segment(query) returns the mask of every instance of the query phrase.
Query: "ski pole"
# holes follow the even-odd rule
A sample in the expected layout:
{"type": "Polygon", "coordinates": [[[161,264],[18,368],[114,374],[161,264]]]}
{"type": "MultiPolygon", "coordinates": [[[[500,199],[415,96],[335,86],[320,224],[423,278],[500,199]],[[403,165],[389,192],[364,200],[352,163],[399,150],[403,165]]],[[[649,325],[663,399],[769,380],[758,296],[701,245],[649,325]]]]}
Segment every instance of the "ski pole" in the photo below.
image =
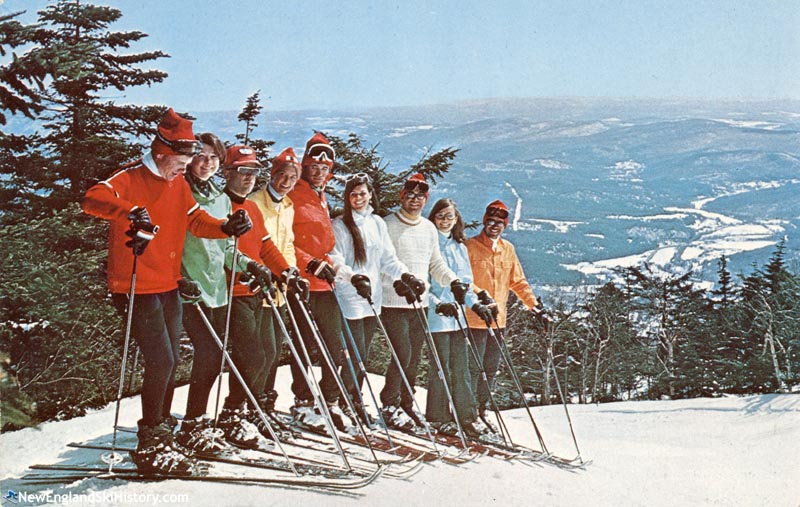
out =
{"type": "MultiPolygon", "coordinates": [[[[510,433],[505,422],[500,413],[499,407],[497,404],[491,389],[482,359],[477,353],[474,343],[474,338],[468,327],[466,329],[458,318],[457,320],[458,325],[463,337],[466,346],[470,352],[472,359],[478,367],[482,381],[485,383],[490,403],[498,423],[501,437],[503,438],[504,444],[514,446],[510,433]]],[[[466,318],[464,306],[459,304],[465,323],[466,318]]]]}
{"type": "MultiPolygon", "coordinates": [[[[296,292],[292,292],[297,302],[321,352],[324,360],[331,371],[334,379],[351,413],[355,414],[356,412],[349,394],[345,387],[342,379],[329,348],[325,342],[315,320],[311,314],[310,310],[300,296],[296,292]]],[[[356,415],[356,423],[377,465],[380,461],[377,456],[360,419],[356,415]]]]}
{"type": "MultiPolygon", "coordinates": [[[[353,350],[353,354],[359,367],[359,372],[362,374],[373,403],[377,410],[378,418],[387,437],[387,441],[391,447],[394,447],[389,430],[384,419],[378,402],[373,389],[364,363],[347,320],[343,318],[343,324],[346,332],[345,334],[353,350]]],[[[347,360],[357,388],[357,394],[364,410],[365,417],[368,417],[364,403],[363,396],[359,387],[357,377],[349,353],[347,352],[348,348],[342,337],[347,360]]],[[[341,302],[333,284],[331,284],[331,287],[342,315],[343,315],[341,302]]],[[[372,304],[371,297],[367,301],[372,304]]]]}
{"type": "MultiPolygon", "coordinates": [[[[129,371],[126,383],[125,391],[130,392],[133,380],[134,375],[139,361],[140,349],[137,347],[135,347],[133,362],[133,364],[129,371]]],[[[135,343],[131,344],[135,346],[135,343]]]]}
{"type": "Polygon", "coordinates": [[[577,457],[581,464],[583,464],[583,460],[581,456],[581,452],[579,448],[571,417],[567,406],[566,397],[562,390],[555,365],[555,361],[553,351],[552,341],[549,337],[549,333],[553,332],[545,328],[544,339],[548,354],[555,378],[557,390],[558,390],[565,412],[568,423],[575,448],[577,453],[577,457]]]}
{"type": "Polygon", "coordinates": [[[109,465],[108,471],[109,475],[113,473],[113,465],[122,461],[123,456],[116,452],[116,443],[120,408],[126,373],[126,366],[130,343],[133,313],[138,255],[134,248],[132,270],[126,318],[126,327],[121,366],[119,384],[116,402],[111,451],[100,458],[109,465]]]}
{"type": "MultiPolygon", "coordinates": [[[[414,393],[395,348],[391,342],[387,331],[378,314],[373,302],[370,302],[370,306],[380,328],[386,340],[389,350],[394,361],[398,368],[401,379],[411,398],[413,403],[420,412],[421,412],[419,405],[414,395],[414,393]]],[[[429,426],[425,426],[426,433],[433,446],[434,452],[441,457],[442,452],[438,448],[436,441],[431,432],[429,426]]]]}
{"type": "MultiPolygon", "coordinates": [[[[228,295],[225,326],[223,344],[223,350],[227,350],[230,332],[230,323],[232,311],[232,307],[236,274],[236,267],[238,259],[238,252],[239,236],[234,236],[233,249],[231,262],[230,279],[228,295]]],[[[213,430],[217,429],[219,409],[225,359],[224,354],[219,369],[217,389],[215,405],[213,430]]]]}
{"type": "MultiPolygon", "coordinates": [[[[207,317],[200,307],[199,303],[192,304],[197,310],[201,317],[209,332],[222,352],[223,356],[223,361],[226,361],[230,370],[240,383],[244,391],[259,417],[269,432],[271,437],[286,460],[292,472],[296,475],[300,475],[271,425],[266,416],[258,404],[257,400],[242,376],[207,317]]],[[[213,429],[214,435],[216,437],[219,430],[213,429]]]]}
{"type": "MultiPolygon", "coordinates": [[[[412,303],[421,327],[425,335],[431,355],[434,359],[435,365],[437,369],[437,374],[441,382],[443,383],[449,406],[455,420],[463,448],[468,449],[465,435],[456,409],[455,404],[442,363],[428,324],[427,317],[422,309],[420,297],[418,294],[412,303]]],[[[426,426],[429,424],[425,421],[426,426]]]]}
{"type": "MultiPolygon", "coordinates": [[[[295,360],[314,398],[321,415],[342,458],[343,463],[348,471],[352,470],[334,425],[320,386],[313,371],[311,360],[295,317],[290,307],[287,287],[282,287],[281,292],[286,302],[287,314],[297,338],[298,344],[303,353],[303,358],[299,355],[283,322],[279,320],[279,325],[286,339],[295,360]]],[[[267,300],[273,309],[273,313],[278,311],[268,290],[261,290],[267,300]]],[[[280,316],[276,312],[276,317],[280,316]]]]}
{"type": "Polygon", "coordinates": [[[495,342],[500,352],[501,357],[506,364],[525,409],[534,429],[542,450],[545,454],[549,454],[542,435],[534,419],[526,398],[521,382],[518,376],[511,357],[505,343],[505,339],[495,317],[493,316],[495,324],[497,325],[497,331],[502,334],[499,339],[489,323],[487,323],[487,330],[490,336],[495,342]]]}

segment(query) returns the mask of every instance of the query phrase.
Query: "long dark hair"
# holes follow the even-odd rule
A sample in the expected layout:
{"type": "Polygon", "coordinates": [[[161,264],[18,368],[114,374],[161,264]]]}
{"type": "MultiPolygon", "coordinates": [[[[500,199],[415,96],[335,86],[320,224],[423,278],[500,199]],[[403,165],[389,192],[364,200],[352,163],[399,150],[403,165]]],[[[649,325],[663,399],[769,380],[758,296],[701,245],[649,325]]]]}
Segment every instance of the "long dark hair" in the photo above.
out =
{"type": "Polygon", "coordinates": [[[353,218],[353,211],[349,197],[353,190],[358,186],[365,185],[370,194],[370,203],[374,208],[375,197],[371,180],[367,177],[362,178],[356,177],[352,177],[347,180],[343,195],[344,205],[344,209],[342,217],[343,221],[351,235],[353,244],[354,256],[356,266],[360,266],[365,264],[367,259],[366,249],[362,235],[353,218]]]}
{"type": "Polygon", "coordinates": [[[447,198],[443,198],[436,201],[431,210],[428,217],[432,223],[436,214],[448,207],[452,207],[456,217],[456,221],[454,226],[451,231],[451,237],[458,243],[464,243],[466,239],[464,232],[465,226],[463,220],[456,204],[452,199],[447,198]]]}

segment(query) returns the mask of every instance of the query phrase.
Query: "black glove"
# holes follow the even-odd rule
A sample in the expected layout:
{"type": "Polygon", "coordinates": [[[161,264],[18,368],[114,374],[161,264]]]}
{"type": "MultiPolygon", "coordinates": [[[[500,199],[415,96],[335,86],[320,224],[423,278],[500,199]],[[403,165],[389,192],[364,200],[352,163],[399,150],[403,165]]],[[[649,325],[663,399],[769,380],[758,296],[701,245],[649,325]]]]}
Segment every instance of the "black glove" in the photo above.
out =
{"type": "Polygon", "coordinates": [[[351,277],[351,283],[354,287],[359,296],[365,299],[372,304],[372,300],[371,298],[372,294],[370,280],[366,275],[360,274],[356,274],[351,277]]]}
{"type": "Polygon", "coordinates": [[[554,323],[549,311],[548,312],[540,302],[537,306],[531,309],[531,313],[535,321],[536,322],[543,327],[545,331],[549,330],[554,323]]]}
{"type": "Polygon", "coordinates": [[[136,231],[132,226],[125,234],[132,239],[125,243],[126,246],[132,248],[134,256],[141,256],[144,252],[149,243],[154,236],[143,231],[136,232],[136,231]]]}
{"type": "Polygon", "coordinates": [[[437,303],[435,310],[436,314],[441,315],[447,317],[458,318],[459,309],[457,303],[453,302],[446,303],[437,303]]]}
{"type": "Polygon", "coordinates": [[[240,209],[227,217],[228,219],[221,226],[222,231],[229,236],[241,236],[250,230],[253,225],[248,215],[244,209],[240,209]]]}
{"type": "Polygon", "coordinates": [[[456,302],[460,305],[465,305],[465,298],[470,285],[466,283],[463,283],[457,279],[450,283],[450,287],[451,291],[453,294],[456,302]]]}
{"type": "Polygon", "coordinates": [[[333,284],[335,279],[336,274],[330,264],[323,260],[314,258],[308,264],[306,268],[306,272],[315,276],[320,279],[325,281],[329,284],[333,284]]]}
{"type": "Polygon", "coordinates": [[[411,288],[405,283],[401,280],[395,280],[393,286],[397,295],[405,298],[408,304],[412,304],[416,299],[414,294],[411,288]]]}
{"type": "Polygon", "coordinates": [[[489,307],[492,316],[496,318],[499,312],[498,306],[493,298],[489,296],[488,292],[485,290],[481,290],[477,295],[480,303],[488,307],[489,307]]]}
{"type": "Polygon", "coordinates": [[[184,278],[180,278],[178,281],[178,289],[180,297],[184,303],[193,304],[199,301],[201,297],[201,292],[197,282],[184,278]]]}
{"type": "Polygon", "coordinates": [[[483,304],[479,303],[475,303],[471,308],[472,311],[487,324],[487,326],[491,325],[492,318],[493,314],[489,307],[483,304]]]}
{"type": "Polygon", "coordinates": [[[272,281],[272,274],[270,270],[263,265],[255,261],[250,261],[247,265],[247,272],[251,274],[256,284],[262,287],[267,287],[271,285],[272,281]]]}
{"type": "Polygon", "coordinates": [[[289,267],[281,273],[280,282],[286,286],[288,290],[290,290],[299,295],[303,300],[307,302],[309,298],[309,282],[301,277],[299,271],[296,267],[289,267]]]}
{"type": "Polygon", "coordinates": [[[416,296],[420,296],[424,293],[426,288],[425,283],[421,280],[417,278],[411,273],[405,273],[401,275],[401,281],[407,285],[416,296]]]}
{"type": "Polygon", "coordinates": [[[140,231],[154,235],[158,230],[158,226],[152,224],[149,213],[145,207],[136,207],[129,212],[128,218],[131,222],[131,228],[136,233],[140,231]]]}

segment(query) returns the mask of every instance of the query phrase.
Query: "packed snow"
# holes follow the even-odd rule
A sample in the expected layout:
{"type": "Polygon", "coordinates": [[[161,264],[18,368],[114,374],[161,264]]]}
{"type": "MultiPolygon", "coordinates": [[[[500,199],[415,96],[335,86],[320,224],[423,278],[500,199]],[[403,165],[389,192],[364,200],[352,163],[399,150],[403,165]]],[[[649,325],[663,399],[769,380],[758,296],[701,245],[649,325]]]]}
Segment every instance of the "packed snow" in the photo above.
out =
{"type": "MultiPolygon", "coordinates": [[[[302,489],[180,481],[174,480],[150,483],[86,480],[64,485],[27,485],[19,479],[31,464],[73,462],[96,463],[100,451],[69,449],[64,446],[70,441],[109,441],[114,417],[114,403],[83,417],[1,435],[0,473],[3,495],[9,490],[66,505],[123,505],[146,502],[150,505],[233,506],[316,506],[379,505],[386,506],[587,505],[687,506],[698,505],[796,507],[800,499],[800,395],[787,394],[672,401],[649,401],[569,406],[581,455],[588,463],[583,470],[569,471],[545,464],[528,464],[483,457],[464,465],[426,464],[418,474],[404,480],[383,477],[368,487],[343,494],[302,489]]],[[[534,407],[532,412],[550,451],[570,459],[577,455],[562,406],[534,407]]],[[[531,422],[522,408],[503,413],[515,441],[536,447],[531,422]]],[[[140,409],[138,397],[122,400],[121,425],[134,425],[140,409]]],[[[279,368],[279,407],[287,408],[290,378],[286,367],[279,368]]],[[[187,388],[177,390],[174,411],[184,406],[187,388]]],[[[382,376],[371,376],[375,388],[381,388],[382,376]]],[[[424,405],[425,392],[420,388],[417,398],[424,405]]],[[[245,467],[235,467],[243,473],[256,473],[245,467]]],[[[44,505],[42,501],[19,505],[44,505]]],[[[120,434],[122,438],[132,439],[132,434],[120,434]]]]}

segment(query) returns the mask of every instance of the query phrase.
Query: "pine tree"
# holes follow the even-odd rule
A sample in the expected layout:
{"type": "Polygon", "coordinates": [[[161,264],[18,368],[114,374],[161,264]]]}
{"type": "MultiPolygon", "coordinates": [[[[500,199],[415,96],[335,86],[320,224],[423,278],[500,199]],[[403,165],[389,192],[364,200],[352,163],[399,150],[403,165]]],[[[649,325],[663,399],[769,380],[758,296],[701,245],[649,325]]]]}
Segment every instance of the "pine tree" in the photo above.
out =
{"type": "Polygon", "coordinates": [[[30,119],[35,119],[35,114],[40,113],[43,109],[41,102],[41,93],[44,88],[44,82],[47,72],[45,67],[46,63],[41,60],[36,53],[20,56],[14,50],[18,48],[25,48],[33,42],[39,25],[24,25],[17,19],[24,11],[0,16],[0,56],[5,57],[11,53],[11,61],[0,67],[0,125],[7,125],[7,118],[4,111],[8,111],[13,115],[19,113],[30,119]]]}
{"type": "MultiPolygon", "coordinates": [[[[260,89],[246,99],[246,104],[238,116],[238,120],[245,123],[245,133],[236,134],[236,138],[239,143],[248,145],[255,150],[257,159],[262,162],[267,163],[270,159],[270,152],[273,145],[274,141],[255,138],[252,135],[255,128],[259,126],[256,120],[263,108],[260,104],[260,89]]],[[[263,184],[263,180],[258,183],[263,184]]]]}
{"type": "Polygon", "coordinates": [[[78,0],[61,0],[38,12],[39,27],[32,38],[33,48],[26,54],[25,69],[34,62],[46,62],[47,81],[40,100],[46,108],[41,116],[43,135],[23,155],[33,155],[35,159],[46,158],[44,167],[29,162],[10,167],[5,164],[0,169],[2,173],[11,174],[23,196],[35,201],[35,195],[47,195],[49,207],[59,208],[80,197],[89,186],[126,161],[138,155],[141,148],[131,144],[132,138],[153,133],[153,126],[163,111],[161,107],[119,104],[106,96],[111,91],[123,91],[133,86],[150,85],[162,81],[167,75],[160,70],[140,69],[140,65],[168,56],[162,52],[121,53],[147,35],[139,31],[117,32],[110,30],[110,26],[121,18],[121,11],[110,7],[83,4],[78,0]],[[33,191],[24,187],[24,182],[31,182],[33,191]]]}
{"type": "MultiPolygon", "coordinates": [[[[334,176],[342,189],[349,174],[365,173],[371,178],[377,202],[376,213],[384,217],[400,205],[399,194],[406,180],[410,175],[418,172],[424,175],[431,185],[448,172],[457,154],[457,149],[445,148],[434,153],[426,152],[419,161],[407,169],[394,173],[389,171],[389,164],[378,153],[379,143],[368,148],[358,134],[350,133],[346,140],[335,136],[327,136],[336,152],[338,161],[334,164],[334,176]]],[[[328,193],[332,195],[335,203],[341,205],[341,191],[329,185],[328,193]]]]}

